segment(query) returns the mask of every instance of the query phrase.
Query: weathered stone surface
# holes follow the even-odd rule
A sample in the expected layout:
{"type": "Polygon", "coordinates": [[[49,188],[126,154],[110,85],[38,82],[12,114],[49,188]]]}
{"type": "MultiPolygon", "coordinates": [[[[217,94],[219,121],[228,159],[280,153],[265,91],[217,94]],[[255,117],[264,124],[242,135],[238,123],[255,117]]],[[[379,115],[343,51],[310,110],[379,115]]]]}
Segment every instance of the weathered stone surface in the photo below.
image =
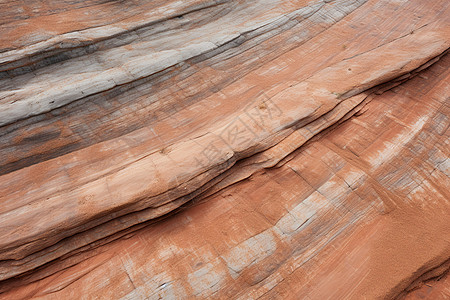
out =
{"type": "Polygon", "coordinates": [[[1,5],[0,81],[0,299],[57,298],[248,298],[355,299],[434,297],[448,296],[448,280],[433,282],[449,269],[450,250],[449,153],[450,29],[450,3],[446,1],[368,1],[358,0],[314,1],[135,1],[131,2],[75,1],[66,4],[35,1],[23,5],[13,1],[1,5]]]}

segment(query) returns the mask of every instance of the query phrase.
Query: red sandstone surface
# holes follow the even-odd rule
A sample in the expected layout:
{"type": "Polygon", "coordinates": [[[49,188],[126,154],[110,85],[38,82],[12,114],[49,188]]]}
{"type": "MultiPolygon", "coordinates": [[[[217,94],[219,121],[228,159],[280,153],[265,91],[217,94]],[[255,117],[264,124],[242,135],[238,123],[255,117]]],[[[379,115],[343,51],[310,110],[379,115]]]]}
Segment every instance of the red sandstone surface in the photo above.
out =
{"type": "Polygon", "coordinates": [[[291,1],[273,0],[238,1],[33,1],[0,2],[0,299],[257,299],[450,299],[450,189],[449,166],[450,64],[450,3],[445,0],[428,1],[378,0],[291,1]]]}

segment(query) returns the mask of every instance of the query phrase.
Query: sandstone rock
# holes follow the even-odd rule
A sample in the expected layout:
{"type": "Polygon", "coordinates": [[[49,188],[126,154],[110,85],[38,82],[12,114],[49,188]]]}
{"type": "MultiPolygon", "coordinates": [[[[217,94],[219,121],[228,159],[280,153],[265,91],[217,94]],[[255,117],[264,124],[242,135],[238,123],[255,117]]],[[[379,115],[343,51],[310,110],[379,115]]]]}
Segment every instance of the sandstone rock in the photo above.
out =
{"type": "Polygon", "coordinates": [[[0,55],[0,299],[57,298],[237,298],[366,299],[447,295],[448,283],[429,282],[446,272],[450,258],[449,152],[450,4],[446,2],[345,0],[327,1],[257,1],[136,1],[130,2],[74,1],[66,5],[33,1],[25,6],[14,1],[2,5],[0,55]]]}

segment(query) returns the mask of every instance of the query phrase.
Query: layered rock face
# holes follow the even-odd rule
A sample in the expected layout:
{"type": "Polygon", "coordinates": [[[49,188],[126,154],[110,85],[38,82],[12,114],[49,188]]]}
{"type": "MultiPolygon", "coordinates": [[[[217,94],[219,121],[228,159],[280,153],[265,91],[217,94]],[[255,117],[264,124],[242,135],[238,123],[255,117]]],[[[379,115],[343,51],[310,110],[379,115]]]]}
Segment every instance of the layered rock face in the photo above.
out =
{"type": "Polygon", "coordinates": [[[189,299],[193,298],[238,299],[443,299],[450,297],[450,194],[449,163],[450,67],[450,1],[438,0],[235,1],[219,0],[203,1],[33,1],[0,2],[0,299],[189,299]]]}

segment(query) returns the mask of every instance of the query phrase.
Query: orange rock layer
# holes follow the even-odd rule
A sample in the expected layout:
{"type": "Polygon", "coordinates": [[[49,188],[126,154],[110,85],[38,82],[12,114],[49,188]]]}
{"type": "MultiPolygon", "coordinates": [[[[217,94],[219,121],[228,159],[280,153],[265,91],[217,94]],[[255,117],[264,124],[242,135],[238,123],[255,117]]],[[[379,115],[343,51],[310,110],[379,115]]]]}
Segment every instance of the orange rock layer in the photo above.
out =
{"type": "Polygon", "coordinates": [[[450,108],[450,3],[443,1],[286,1],[136,1],[130,2],[74,1],[66,5],[31,1],[26,7],[13,1],[2,5],[0,55],[0,299],[58,298],[149,299],[157,298],[313,299],[450,298],[447,273],[450,266],[449,120],[450,108]]]}

